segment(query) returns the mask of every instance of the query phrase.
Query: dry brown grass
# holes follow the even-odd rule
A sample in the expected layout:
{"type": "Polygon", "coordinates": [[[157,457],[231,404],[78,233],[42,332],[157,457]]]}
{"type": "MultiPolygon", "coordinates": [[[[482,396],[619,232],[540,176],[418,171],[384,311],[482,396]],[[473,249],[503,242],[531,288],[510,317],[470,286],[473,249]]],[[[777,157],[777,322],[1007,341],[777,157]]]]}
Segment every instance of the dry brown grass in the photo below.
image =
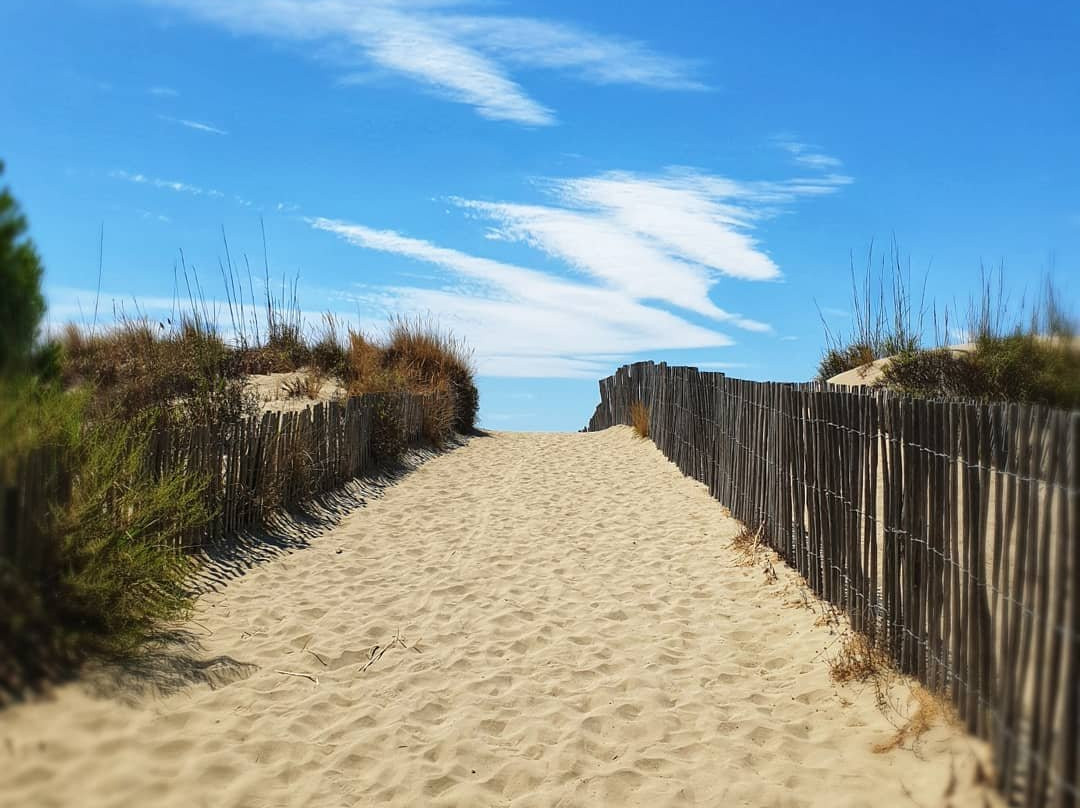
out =
{"type": "Polygon", "coordinates": [[[454,432],[456,418],[454,397],[451,390],[445,385],[434,388],[427,392],[423,412],[422,430],[425,440],[436,446],[443,446],[454,432]]]}
{"type": "Polygon", "coordinates": [[[216,332],[199,319],[184,319],[176,325],[154,322],[144,318],[124,319],[112,328],[90,332],[69,324],[61,334],[61,377],[66,387],[88,386],[95,390],[97,407],[128,417],[147,410],[163,410],[171,418],[206,425],[231,421],[253,411],[256,402],[244,391],[243,373],[236,352],[228,347],[216,332]]]}
{"type": "Polygon", "coordinates": [[[233,342],[228,344],[217,333],[213,308],[204,301],[196,274],[184,269],[191,311],[163,322],[122,316],[116,326],[90,332],[68,325],[58,341],[62,381],[69,387],[86,385],[104,411],[118,411],[124,418],[152,408],[168,418],[213,426],[232,422],[259,409],[255,394],[248,390],[247,376],[277,373],[296,374],[280,387],[285,398],[318,400],[327,381],[338,380],[350,396],[368,393],[410,393],[425,396],[424,431],[430,441],[441,445],[455,432],[468,433],[474,429],[479,405],[472,354],[464,343],[429,317],[392,317],[383,335],[375,337],[347,328],[332,314],[323,315],[321,326],[311,330],[305,322],[296,295],[297,280],[282,283],[280,295],[271,292],[268,273],[264,316],[256,310],[250,276],[247,290],[231,264],[224,271],[233,342]]]}
{"type": "Polygon", "coordinates": [[[875,681],[893,672],[891,661],[878,644],[864,634],[853,632],[843,638],[840,650],[834,658],[830,660],[830,677],[838,683],[875,681]]]}
{"type": "Polygon", "coordinates": [[[738,557],[736,564],[740,566],[752,566],[756,564],[758,552],[761,545],[761,533],[763,525],[756,530],[743,525],[739,533],[734,536],[729,545],[736,553],[738,557]]]}
{"type": "Polygon", "coordinates": [[[379,392],[405,392],[426,395],[425,433],[433,443],[442,444],[453,433],[473,430],[479,402],[470,352],[461,341],[426,318],[394,318],[383,337],[377,339],[350,329],[342,340],[342,327],[328,314],[319,338],[309,346],[294,315],[280,316],[271,311],[272,327],[262,345],[242,341],[238,348],[226,344],[203,316],[159,323],[144,318],[122,319],[116,326],[91,333],[69,324],[60,336],[63,380],[68,387],[89,384],[103,408],[129,415],[148,409],[191,409],[186,418],[205,424],[232,421],[257,409],[244,393],[246,376],[253,374],[299,372],[281,386],[285,398],[317,400],[327,380],[338,377],[350,395],[379,392]]]}
{"type": "Polygon", "coordinates": [[[326,374],[318,368],[310,368],[300,374],[284,381],[281,386],[283,397],[288,399],[305,398],[312,400],[319,399],[323,387],[327,379],[326,374]]]}
{"type": "Polygon", "coordinates": [[[943,701],[920,685],[913,685],[910,693],[915,703],[915,709],[905,721],[897,729],[893,737],[887,741],[873,746],[872,751],[877,754],[884,754],[899,748],[914,748],[922,736],[936,724],[945,721],[955,721],[952,711],[943,701]]]}
{"type": "Polygon", "coordinates": [[[861,633],[850,632],[842,637],[840,652],[829,661],[830,677],[839,684],[858,682],[872,685],[878,708],[896,730],[888,740],[873,745],[872,751],[877,754],[884,754],[903,747],[919,755],[919,740],[935,725],[946,723],[961,731],[965,730],[953,707],[942,697],[932,692],[916,681],[900,674],[880,643],[861,633]]]}
{"type": "Polygon", "coordinates": [[[391,320],[385,351],[384,363],[388,366],[400,369],[405,375],[416,380],[421,388],[441,389],[445,387],[453,399],[455,417],[453,427],[460,432],[469,432],[474,428],[478,407],[478,392],[474,382],[475,370],[471,351],[450,332],[441,329],[429,318],[410,318],[398,317],[391,320]]]}
{"type": "Polygon", "coordinates": [[[471,353],[459,339],[442,330],[431,319],[398,317],[391,320],[385,339],[376,339],[350,329],[346,354],[346,385],[350,395],[368,392],[388,392],[405,391],[427,395],[431,411],[425,413],[425,432],[439,444],[453,432],[469,432],[474,428],[478,404],[471,353]]]}
{"type": "Polygon", "coordinates": [[[649,412],[645,405],[640,401],[636,401],[631,405],[630,413],[631,425],[635,433],[639,438],[644,439],[649,438],[649,412]]]}
{"type": "Polygon", "coordinates": [[[382,351],[376,342],[364,334],[350,329],[348,335],[345,366],[350,393],[373,392],[382,392],[382,385],[377,382],[381,378],[382,362],[382,351]]]}

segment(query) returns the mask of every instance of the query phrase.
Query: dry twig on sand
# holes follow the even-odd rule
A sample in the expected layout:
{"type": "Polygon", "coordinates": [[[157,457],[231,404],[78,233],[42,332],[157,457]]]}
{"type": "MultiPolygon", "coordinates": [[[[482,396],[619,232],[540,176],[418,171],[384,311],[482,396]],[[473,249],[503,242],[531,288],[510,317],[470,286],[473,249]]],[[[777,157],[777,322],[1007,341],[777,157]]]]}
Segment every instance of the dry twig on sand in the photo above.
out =
{"type": "Polygon", "coordinates": [[[317,677],[311,674],[299,672],[294,672],[283,670],[275,670],[276,673],[296,677],[306,678],[318,685],[319,681],[317,677]]]}
{"type": "Polygon", "coordinates": [[[400,647],[407,650],[412,650],[418,653],[424,653],[419,647],[422,637],[416,640],[412,645],[408,645],[398,629],[394,636],[390,641],[383,645],[374,645],[369,653],[369,660],[360,669],[361,672],[365,672],[373,665],[380,660],[389,648],[400,647]]]}

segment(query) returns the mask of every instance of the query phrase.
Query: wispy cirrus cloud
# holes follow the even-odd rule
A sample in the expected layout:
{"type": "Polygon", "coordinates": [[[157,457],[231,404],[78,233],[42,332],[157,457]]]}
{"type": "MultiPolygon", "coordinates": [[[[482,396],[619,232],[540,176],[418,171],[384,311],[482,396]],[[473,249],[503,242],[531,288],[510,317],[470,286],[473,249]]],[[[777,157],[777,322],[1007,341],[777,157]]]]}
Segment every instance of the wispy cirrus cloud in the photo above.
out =
{"type": "Polygon", "coordinates": [[[153,86],[148,90],[149,94],[159,97],[175,97],[179,96],[179,92],[172,88],[165,86],[153,86]]]}
{"type": "Polygon", "coordinates": [[[135,173],[122,170],[111,170],[108,175],[112,178],[136,184],[212,199],[224,199],[228,196],[237,206],[287,215],[299,210],[300,206],[292,203],[280,202],[275,205],[264,204],[247,198],[239,194],[227,194],[215,188],[207,188],[179,180],[169,180],[140,173],[135,173]]]}
{"type": "Polygon", "coordinates": [[[402,285],[360,286],[341,294],[349,303],[371,311],[431,311],[456,328],[476,347],[482,373],[489,375],[595,377],[632,355],[663,350],[721,348],[735,342],[716,326],[720,324],[752,332],[772,331],[770,325],[720,308],[709,296],[719,280],[742,283],[774,280],[781,272],[749,232],[755,222],[774,213],[780,204],[840,188],[846,181],[746,183],[683,169],[646,177],[622,172],[543,183],[554,203],[545,205],[453,199],[470,216],[490,224],[489,237],[521,243],[558,259],[570,274],[539,270],[467,253],[393,231],[330,218],[308,218],[309,225],[364,249],[411,259],[441,270],[436,289],[402,285]],[[700,324],[655,304],[662,303],[714,321],[716,325],[700,324]]]}
{"type": "Polygon", "coordinates": [[[109,176],[115,179],[119,179],[136,184],[148,185],[157,188],[169,190],[180,193],[190,194],[194,196],[204,196],[212,198],[222,198],[226,195],[218,190],[205,188],[180,181],[172,180],[167,180],[138,173],[132,173],[122,170],[110,171],[109,176]]]}
{"type": "Polygon", "coordinates": [[[172,221],[171,217],[143,209],[137,211],[142,219],[148,221],[155,221],[163,223],[171,223],[172,221]]]}
{"type": "Polygon", "coordinates": [[[188,119],[182,119],[164,115],[156,116],[163,121],[175,124],[191,129],[202,132],[219,135],[228,135],[227,131],[203,122],[196,121],[188,119]]]}
{"type": "Polygon", "coordinates": [[[795,163],[814,169],[825,170],[832,170],[839,169],[843,164],[841,160],[832,156],[824,154],[815,146],[802,142],[790,135],[781,135],[773,139],[777,146],[790,154],[795,163]]]}
{"type": "Polygon", "coordinates": [[[455,199],[456,204],[493,223],[489,237],[526,243],[564,261],[567,265],[637,299],[661,301],[749,331],[769,331],[769,325],[721,309],[709,297],[710,289],[724,276],[741,280],[764,281],[779,279],[781,272],[753,235],[754,223],[775,213],[778,207],[804,196],[833,192],[851,180],[845,177],[813,181],[796,180],[778,183],[746,183],[680,168],[655,176],[616,171],[592,177],[547,181],[546,186],[556,205],[527,205],[455,199]]]}
{"type": "Polygon", "coordinates": [[[706,86],[694,76],[693,63],[661,54],[636,41],[599,34],[565,23],[534,18],[499,15],[493,8],[467,0],[329,0],[315,3],[298,0],[144,0],[155,4],[176,8],[239,33],[259,35],[276,39],[332,44],[349,65],[361,64],[404,77],[447,99],[472,106],[483,117],[535,126],[555,124],[556,112],[531,96],[512,76],[513,68],[558,70],[594,84],[629,84],[665,90],[702,90],[706,86]]]}

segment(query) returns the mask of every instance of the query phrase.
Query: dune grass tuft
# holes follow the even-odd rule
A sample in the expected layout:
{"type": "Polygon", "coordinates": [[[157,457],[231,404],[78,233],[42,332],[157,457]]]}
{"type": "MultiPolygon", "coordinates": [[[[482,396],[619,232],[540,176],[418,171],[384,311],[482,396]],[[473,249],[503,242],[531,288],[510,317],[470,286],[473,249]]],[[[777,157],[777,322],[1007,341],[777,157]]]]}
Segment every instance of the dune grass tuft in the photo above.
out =
{"type": "Polygon", "coordinates": [[[191,605],[186,580],[192,561],[178,550],[186,531],[205,524],[209,516],[203,503],[204,480],[177,471],[155,481],[142,473],[148,459],[152,420],[144,417],[125,422],[113,420],[93,423],[71,453],[78,480],[69,503],[57,513],[56,529],[60,540],[54,604],[69,645],[114,653],[127,653],[138,647],[160,623],[186,616],[191,605]]]}
{"type": "Polygon", "coordinates": [[[286,399],[303,399],[316,400],[320,397],[323,387],[326,382],[326,375],[318,367],[311,367],[299,374],[285,380],[281,386],[281,392],[286,399]]]}
{"type": "Polygon", "coordinates": [[[959,723],[949,707],[939,698],[920,685],[913,685],[910,692],[916,707],[897,728],[893,737],[887,741],[873,746],[872,751],[877,754],[884,754],[898,749],[916,745],[922,736],[936,724],[944,720],[959,723]]]}
{"type": "Polygon", "coordinates": [[[829,662],[830,676],[836,683],[863,682],[876,679],[892,671],[892,663],[882,648],[871,638],[862,633],[852,632],[843,638],[839,651],[829,662]]]}
{"type": "Polygon", "coordinates": [[[757,558],[757,553],[761,543],[761,535],[764,525],[755,530],[747,526],[743,525],[740,531],[731,540],[730,547],[738,554],[738,566],[752,566],[756,564],[757,558]]]}
{"type": "Polygon", "coordinates": [[[916,303],[911,292],[910,267],[906,266],[899,247],[894,240],[887,253],[876,256],[873,243],[868,250],[862,277],[857,276],[853,257],[850,264],[852,299],[851,319],[853,326],[850,332],[834,331],[823,314],[819,311],[825,334],[826,347],[818,368],[818,380],[825,381],[839,373],[865,366],[878,359],[918,348],[927,312],[924,293],[916,303]]]}
{"type": "Polygon", "coordinates": [[[631,425],[637,437],[644,439],[648,438],[650,433],[649,427],[650,423],[649,412],[645,405],[640,401],[636,401],[631,405],[630,413],[631,425]]]}
{"type": "Polygon", "coordinates": [[[390,322],[386,334],[382,339],[349,330],[345,382],[350,395],[371,392],[409,392],[425,394],[430,405],[425,422],[425,432],[438,443],[454,431],[468,433],[474,429],[478,408],[478,393],[475,385],[472,355],[463,342],[429,318],[413,318],[395,317],[390,322]]]}

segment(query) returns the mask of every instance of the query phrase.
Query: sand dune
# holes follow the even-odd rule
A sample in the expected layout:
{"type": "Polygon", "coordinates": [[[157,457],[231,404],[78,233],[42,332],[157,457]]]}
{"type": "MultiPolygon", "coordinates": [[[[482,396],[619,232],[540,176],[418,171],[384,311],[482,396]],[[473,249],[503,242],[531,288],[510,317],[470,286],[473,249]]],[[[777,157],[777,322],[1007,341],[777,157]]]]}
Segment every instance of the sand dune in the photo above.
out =
{"type": "Polygon", "coordinates": [[[773,582],[757,567],[738,566],[728,541],[738,528],[700,484],[683,477],[652,445],[619,428],[596,434],[496,434],[431,460],[306,549],[271,560],[203,598],[189,630],[201,635],[201,648],[151,663],[140,682],[159,686],[137,693],[128,684],[103,696],[81,682],[58,689],[53,698],[0,712],[0,804],[113,806],[444,805],[482,806],[693,805],[978,805],[997,799],[974,783],[974,762],[985,748],[951,726],[934,726],[913,749],[875,750],[894,736],[899,717],[881,712],[871,686],[832,684],[826,662],[839,637],[812,600],[804,605],[797,576],[780,566],[773,582]]]}

